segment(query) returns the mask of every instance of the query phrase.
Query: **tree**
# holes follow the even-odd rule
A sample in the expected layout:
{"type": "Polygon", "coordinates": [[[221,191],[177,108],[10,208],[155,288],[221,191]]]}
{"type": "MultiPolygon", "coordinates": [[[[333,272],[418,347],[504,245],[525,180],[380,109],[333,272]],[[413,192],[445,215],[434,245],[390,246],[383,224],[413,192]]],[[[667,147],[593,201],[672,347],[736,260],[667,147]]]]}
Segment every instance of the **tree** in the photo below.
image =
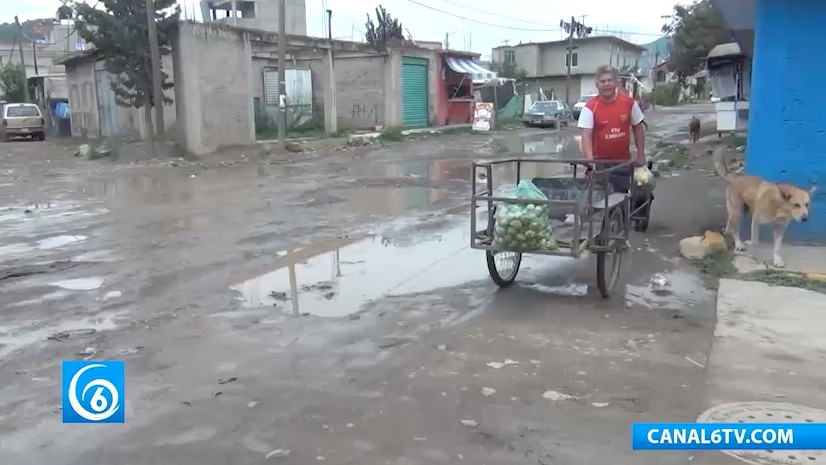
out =
{"type": "Polygon", "coordinates": [[[379,50],[385,50],[388,39],[404,39],[402,24],[388,13],[383,6],[379,5],[375,10],[376,16],[376,24],[367,13],[367,21],[365,25],[366,29],[365,38],[368,44],[379,50]]]}
{"type": "Polygon", "coordinates": [[[0,69],[0,87],[2,87],[2,100],[9,102],[25,102],[26,85],[22,68],[18,64],[8,63],[0,69]]]}
{"type": "Polygon", "coordinates": [[[688,6],[674,5],[674,14],[670,16],[671,22],[663,26],[662,32],[671,36],[668,69],[676,74],[682,84],[686,78],[696,73],[702,68],[708,54],[714,46],[723,43],[729,42],[730,37],[721,20],[711,4],[710,0],[700,0],[688,6]]]}
{"type": "MultiPolygon", "coordinates": [[[[93,44],[95,49],[104,58],[106,70],[110,72],[114,78],[111,84],[117,105],[144,108],[148,131],[152,132],[151,111],[153,106],[165,103],[169,104],[173,101],[164,95],[160,100],[153,95],[152,76],[145,2],[141,0],[100,0],[106,11],[97,9],[90,5],[79,2],[74,5],[76,21],[75,26],[79,35],[86,41],[93,44]]],[[[162,56],[171,53],[170,45],[180,14],[180,9],[174,0],[155,0],[155,14],[159,48],[162,56]]],[[[168,75],[162,71],[162,88],[166,90],[175,87],[168,75]]]]}
{"type": "Polygon", "coordinates": [[[513,62],[503,62],[505,63],[491,62],[491,70],[497,73],[498,76],[502,78],[507,78],[514,79],[518,82],[523,81],[527,76],[527,72],[523,69],[513,62]]]}

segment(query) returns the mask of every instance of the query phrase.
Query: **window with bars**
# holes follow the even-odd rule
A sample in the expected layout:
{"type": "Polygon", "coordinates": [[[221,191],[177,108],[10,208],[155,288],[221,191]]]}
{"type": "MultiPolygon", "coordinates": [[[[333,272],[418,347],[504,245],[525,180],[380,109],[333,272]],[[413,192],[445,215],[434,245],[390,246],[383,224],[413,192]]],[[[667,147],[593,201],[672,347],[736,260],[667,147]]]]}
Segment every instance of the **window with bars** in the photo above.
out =
{"type": "Polygon", "coordinates": [[[504,53],[504,59],[505,63],[511,64],[515,63],[515,51],[513,50],[506,50],[504,53]]]}

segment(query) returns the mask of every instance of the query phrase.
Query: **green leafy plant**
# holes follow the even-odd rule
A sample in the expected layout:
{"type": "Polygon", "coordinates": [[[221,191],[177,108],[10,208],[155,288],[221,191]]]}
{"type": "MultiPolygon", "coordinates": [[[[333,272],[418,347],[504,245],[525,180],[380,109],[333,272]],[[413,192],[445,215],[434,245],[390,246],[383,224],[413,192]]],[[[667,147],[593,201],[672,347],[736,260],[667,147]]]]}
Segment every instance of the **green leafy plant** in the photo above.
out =
{"type": "Polygon", "coordinates": [[[670,22],[662,27],[663,33],[670,35],[669,58],[669,70],[675,72],[681,83],[685,82],[688,77],[698,72],[703,67],[706,57],[713,47],[722,43],[730,42],[730,37],[719,16],[709,0],[699,0],[687,6],[678,4],[673,7],[673,14],[669,16],[670,22]]]}
{"type": "MultiPolygon", "coordinates": [[[[150,58],[149,39],[147,31],[145,2],[137,0],[100,0],[103,9],[96,8],[90,4],[80,2],[74,3],[75,26],[79,35],[87,42],[93,44],[95,49],[104,59],[106,70],[110,72],[114,78],[111,84],[118,105],[145,109],[145,120],[151,123],[151,108],[156,105],[171,104],[172,100],[165,96],[153,96],[152,70],[150,58]]],[[[155,15],[158,40],[161,56],[171,53],[170,44],[181,13],[176,0],[155,0],[155,15]]],[[[166,90],[173,88],[169,75],[161,70],[162,88],[166,90]]]]}
{"type": "Polygon", "coordinates": [[[397,128],[388,128],[381,132],[378,138],[379,142],[386,143],[401,142],[405,140],[405,136],[401,130],[397,128]]]}
{"type": "Polygon", "coordinates": [[[9,102],[21,102],[25,101],[26,85],[23,70],[18,64],[8,63],[0,69],[0,87],[2,87],[2,100],[9,102]]]}
{"type": "Polygon", "coordinates": [[[390,15],[383,6],[379,5],[375,10],[376,20],[374,23],[368,12],[365,27],[365,39],[368,44],[379,50],[385,50],[389,39],[399,39],[404,40],[403,28],[401,23],[390,15]]]}

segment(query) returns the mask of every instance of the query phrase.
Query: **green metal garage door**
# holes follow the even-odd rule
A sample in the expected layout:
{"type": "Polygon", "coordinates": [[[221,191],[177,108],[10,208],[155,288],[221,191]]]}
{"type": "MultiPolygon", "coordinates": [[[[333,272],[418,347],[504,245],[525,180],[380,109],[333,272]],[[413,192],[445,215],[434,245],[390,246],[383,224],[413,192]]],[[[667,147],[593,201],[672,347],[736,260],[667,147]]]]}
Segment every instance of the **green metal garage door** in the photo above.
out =
{"type": "Polygon", "coordinates": [[[402,101],[402,121],[404,127],[426,127],[428,124],[428,60],[424,58],[408,57],[403,57],[402,70],[402,86],[403,90],[402,101]]]}

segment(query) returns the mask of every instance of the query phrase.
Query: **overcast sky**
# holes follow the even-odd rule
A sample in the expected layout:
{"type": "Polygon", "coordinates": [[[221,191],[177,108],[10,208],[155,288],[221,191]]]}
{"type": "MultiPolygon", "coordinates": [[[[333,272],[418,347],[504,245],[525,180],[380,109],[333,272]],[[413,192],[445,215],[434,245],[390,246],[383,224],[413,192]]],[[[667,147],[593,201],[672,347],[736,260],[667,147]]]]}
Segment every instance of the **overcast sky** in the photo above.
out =
{"type": "MultiPolygon", "coordinates": [[[[380,2],[391,15],[399,19],[415,40],[445,41],[445,34],[449,33],[450,48],[478,52],[488,59],[492,47],[503,44],[507,40],[511,44],[522,42],[558,40],[564,37],[559,28],[560,19],[570,20],[570,16],[588,15],[584,19],[585,24],[599,30],[622,31],[627,34],[623,38],[632,42],[643,44],[657,39],[663,22],[662,16],[672,13],[671,0],[636,0],[629,2],[608,0],[380,0],[306,0],[308,34],[312,36],[326,36],[326,8],[333,10],[333,34],[335,38],[362,40],[367,12],[374,16],[374,10],[380,2]]],[[[53,16],[60,5],[60,0],[0,0],[0,22],[11,22],[16,14],[22,20],[53,16]]],[[[195,14],[200,21],[198,2],[194,0],[181,0],[180,4],[195,14]]]]}

